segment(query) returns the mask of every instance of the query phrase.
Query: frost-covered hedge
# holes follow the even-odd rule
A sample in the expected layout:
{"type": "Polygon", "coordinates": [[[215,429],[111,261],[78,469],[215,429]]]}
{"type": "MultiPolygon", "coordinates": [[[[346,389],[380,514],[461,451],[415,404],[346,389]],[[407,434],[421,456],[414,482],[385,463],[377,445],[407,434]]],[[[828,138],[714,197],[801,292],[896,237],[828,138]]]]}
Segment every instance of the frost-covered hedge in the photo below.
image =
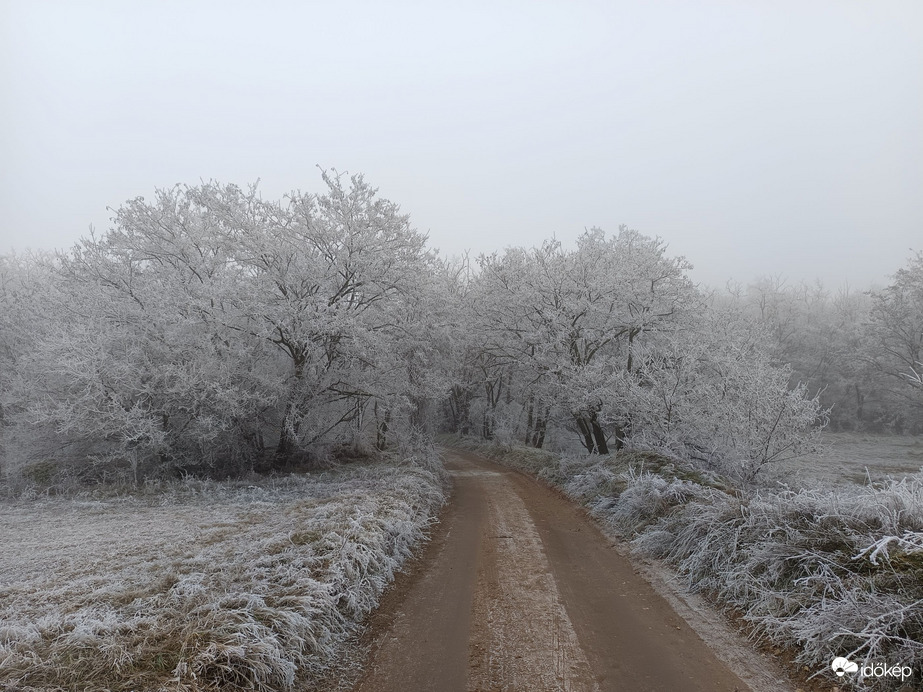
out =
{"type": "Polygon", "coordinates": [[[892,677],[859,681],[854,677],[834,678],[829,666],[834,656],[844,656],[862,666],[878,662],[915,666],[915,684],[923,677],[923,473],[873,486],[822,490],[741,492],[725,485],[719,479],[660,456],[634,451],[603,457],[558,458],[541,451],[478,445],[479,452],[548,480],[591,509],[595,516],[629,543],[637,554],[664,560],[682,576],[689,590],[703,593],[723,607],[733,610],[752,626],[752,636],[797,651],[797,660],[843,687],[851,684],[857,689],[897,689],[902,683],[892,677]]]}
{"type": "MultiPolygon", "coordinates": [[[[378,463],[348,465],[319,475],[287,477],[253,485],[193,481],[142,492],[130,498],[23,500],[8,503],[3,511],[12,531],[33,521],[39,531],[43,519],[65,512],[106,535],[89,544],[101,553],[92,561],[69,556],[54,574],[37,575],[13,564],[30,556],[20,555],[0,560],[3,596],[0,612],[0,689],[161,690],[288,690],[324,675],[412,551],[423,539],[445,497],[443,475],[432,465],[378,463]],[[108,532],[133,532],[146,532],[148,545],[108,539],[108,532]],[[158,538],[156,522],[164,522],[164,534],[193,523],[190,541],[185,535],[158,538]]],[[[49,535],[47,550],[70,554],[49,535]]]]}

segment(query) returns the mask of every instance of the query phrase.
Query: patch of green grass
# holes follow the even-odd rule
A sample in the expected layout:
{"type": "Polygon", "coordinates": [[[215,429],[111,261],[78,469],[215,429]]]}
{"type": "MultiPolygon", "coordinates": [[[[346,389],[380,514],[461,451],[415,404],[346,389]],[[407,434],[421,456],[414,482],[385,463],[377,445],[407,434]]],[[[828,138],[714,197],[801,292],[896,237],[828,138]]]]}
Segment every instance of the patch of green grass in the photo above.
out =
{"type": "Polygon", "coordinates": [[[23,466],[21,470],[23,478],[39,486],[44,487],[51,485],[59,471],[58,464],[50,460],[43,460],[23,466]]]}
{"type": "Polygon", "coordinates": [[[306,531],[295,531],[289,535],[289,540],[293,546],[301,546],[313,543],[319,541],[323,535],[321,532],[314,530],[308,530],[306,531]]]}

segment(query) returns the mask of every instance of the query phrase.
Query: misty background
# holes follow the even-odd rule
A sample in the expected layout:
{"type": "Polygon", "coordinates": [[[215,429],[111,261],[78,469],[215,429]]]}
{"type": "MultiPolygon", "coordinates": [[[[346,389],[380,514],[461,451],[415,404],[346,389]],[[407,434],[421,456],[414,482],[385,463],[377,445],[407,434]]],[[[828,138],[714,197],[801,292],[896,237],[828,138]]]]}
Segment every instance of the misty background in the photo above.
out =
{"type": "Polygon", "coordinates": [[[534,244],[552,235],[569,244],[590,225],[614,232],[621,222],[667,241],[671,254],[685,255],[696,265],[691,277],[714,286],[782,273],[791,281],[821,279],[829,286],[881,284],[917,249],[923,212],[923,6],[916,2],[466,3],[443,7],[414,2],[375,3],[215,2],[27,2],[0,1],[0,86],[5,104],[0,114],[1,206],[0,251],[70,246],[93,225],[101,232],[109,226],[110,208],[160,187],[211,179],[244,185],[260,178],[263,197],[275,200],[291,189],[317,190],[317,166],[362,174],[403,209],[444,255],[534,244]]]}

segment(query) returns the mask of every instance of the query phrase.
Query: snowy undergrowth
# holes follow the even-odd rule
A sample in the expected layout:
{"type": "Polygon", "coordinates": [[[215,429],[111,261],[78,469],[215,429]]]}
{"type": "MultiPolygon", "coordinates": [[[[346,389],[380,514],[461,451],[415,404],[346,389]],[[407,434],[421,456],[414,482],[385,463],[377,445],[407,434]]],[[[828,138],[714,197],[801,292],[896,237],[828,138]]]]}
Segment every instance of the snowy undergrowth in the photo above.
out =
{"type": "Polygon", "coordinates": [[[902,683],[890,677],[859,681],[857,677],[834,678],[829,666],[834,656],[845,656],[861,666],[878,662],[915,666],[915,683],[919,683],[923,658],[923,474],[863,487],[804,490],[734,490],[713,476],[705,475],[678,462],[644,452],[623,452],[607,457],[558,458],[544,452],[466,442],[461,443],[503,463],[539,475],[587,506],[601,522],[629,543],[636,554],[663,560],[681,575],[690,591],[703,593],[723,607],[734,611],[751,625],[751,636],[796,651],[798,661],[841,687],[859,689],[897,689],[902,683]]]}
{"type": "Polygon", "coordinates": [[[139,491],[136,495],[6,501],[1,521],[5,545],[0,572],[0,689],[85,690],[284,690],[319,680],[330,668],[364,617],[375,607],[382,592],[425,535],[445,497],[443,475],[431,465],[381,463],[351,464],[318,475],[281,477],[254,485],[193,481],[139,491]]]}

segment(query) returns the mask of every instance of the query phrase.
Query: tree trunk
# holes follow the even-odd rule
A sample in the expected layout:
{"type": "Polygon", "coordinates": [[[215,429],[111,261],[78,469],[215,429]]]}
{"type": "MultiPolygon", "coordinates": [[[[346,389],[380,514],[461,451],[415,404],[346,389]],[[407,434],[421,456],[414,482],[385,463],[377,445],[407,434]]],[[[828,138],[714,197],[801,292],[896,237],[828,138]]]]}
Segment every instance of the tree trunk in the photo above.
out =
{"type": "Polygon", "coordinates": [[[543,446],[547,424],[547,418],[550,412],[547,407],[543,407],[541,397],[536,400],[535,396],[530,394],[527,407],[527,427],[525,439],[525,444],[539,449],[543,446]]]}
{"type": "Polygon", "coordinates": [[[596,448],[595,452],[599,454],[609,454],[608,446],[605,433],[599,424],[595,414],[594,414],[591,420],[591,425],[596,448]]]}
{"type": "Polygon", "coordinates": [[[294,363],[294,370],[293,374],[294,380],[284,412],[279,435],[279,441],[275,453],[272,468],[278,468],[291,460],[298,447],[298,435],[300,427],[300,422],[297,416],[296,403],[301,391],[301,385],[304,373],[305,357],[296,355],[293,359],[294,363]]]}
{"type": "Polygon", "coordinates": [[[595,412],[580,414],[574,414],[578,429],[582,437],[583,444],[589,453],[594,454],[609,454],[609,449],[605,433],[598,420],[597,413],[595,412]]]}
{"type": "Polygon", "coordinates": [[[387,445],[387,435],[391,418],[391,413],[390,409],[385,410],[380,416],[377,401],[373,408],[376,421],[376,448],[380,451],[384,451],[387,445]]]}
{"type": "Polygon", "coordinates": [[[274,468],[277,468],[290,460],[297,448],[297,439],[300,423],[296,420],[294,402],[290,400],[286,405],[285,411],[280,429],[279,440],[275,452],[275,459],[274,468]]]}
{"type": "Polygon", "coordinates": [[[482,424],[482,438],[486,440],[493,440],[493,430],[490,411],[486,411],[484,414],[482,424]]]}
{"type": "Polygon", "coordinates": [[[625,430],[622,426],[616,425],[614,432],[612,449],[614,451],[618,451],[623,448],[624,444],[625,430]]]}
{"type": "Polygon", "coordinates": [[[640,329],[634,328],[629,330],[627,344],[627,364],[626,368],[628,373],[632,373],[634,365],[634,358],[633,343],[636,336],[640,333],[640,329]]]}
{"type": "Polygon", "coordinates": [[[582,438],[582,442],[584,446],[589,453],[593,453],[595,450],[595,445],[593,439],[591,427],[586,419],[579,415],[574,415],[578,430],[582,438]]]}
{"type": "Polygon", "coordinates": [[[525,443],[528,446],[532,445],[534,425],[534,395],[530,394],[528,399],[525,443]]]}
{"type": "Polygon", "coordinates": [[[449,425],[449,431],[457,433],[462,431],[467,424],[468,408],[465,395],[465,391],[457,385],[452,387],[446,405],[448,409],[449,425]]]}
{"type": "Polygon", "coordinates": [[[542,415],[536,419],[534,445],[535,448],[541,449],[544,443],[547,426],[547,421],[550,410],[546,409],[542,415]]]}

